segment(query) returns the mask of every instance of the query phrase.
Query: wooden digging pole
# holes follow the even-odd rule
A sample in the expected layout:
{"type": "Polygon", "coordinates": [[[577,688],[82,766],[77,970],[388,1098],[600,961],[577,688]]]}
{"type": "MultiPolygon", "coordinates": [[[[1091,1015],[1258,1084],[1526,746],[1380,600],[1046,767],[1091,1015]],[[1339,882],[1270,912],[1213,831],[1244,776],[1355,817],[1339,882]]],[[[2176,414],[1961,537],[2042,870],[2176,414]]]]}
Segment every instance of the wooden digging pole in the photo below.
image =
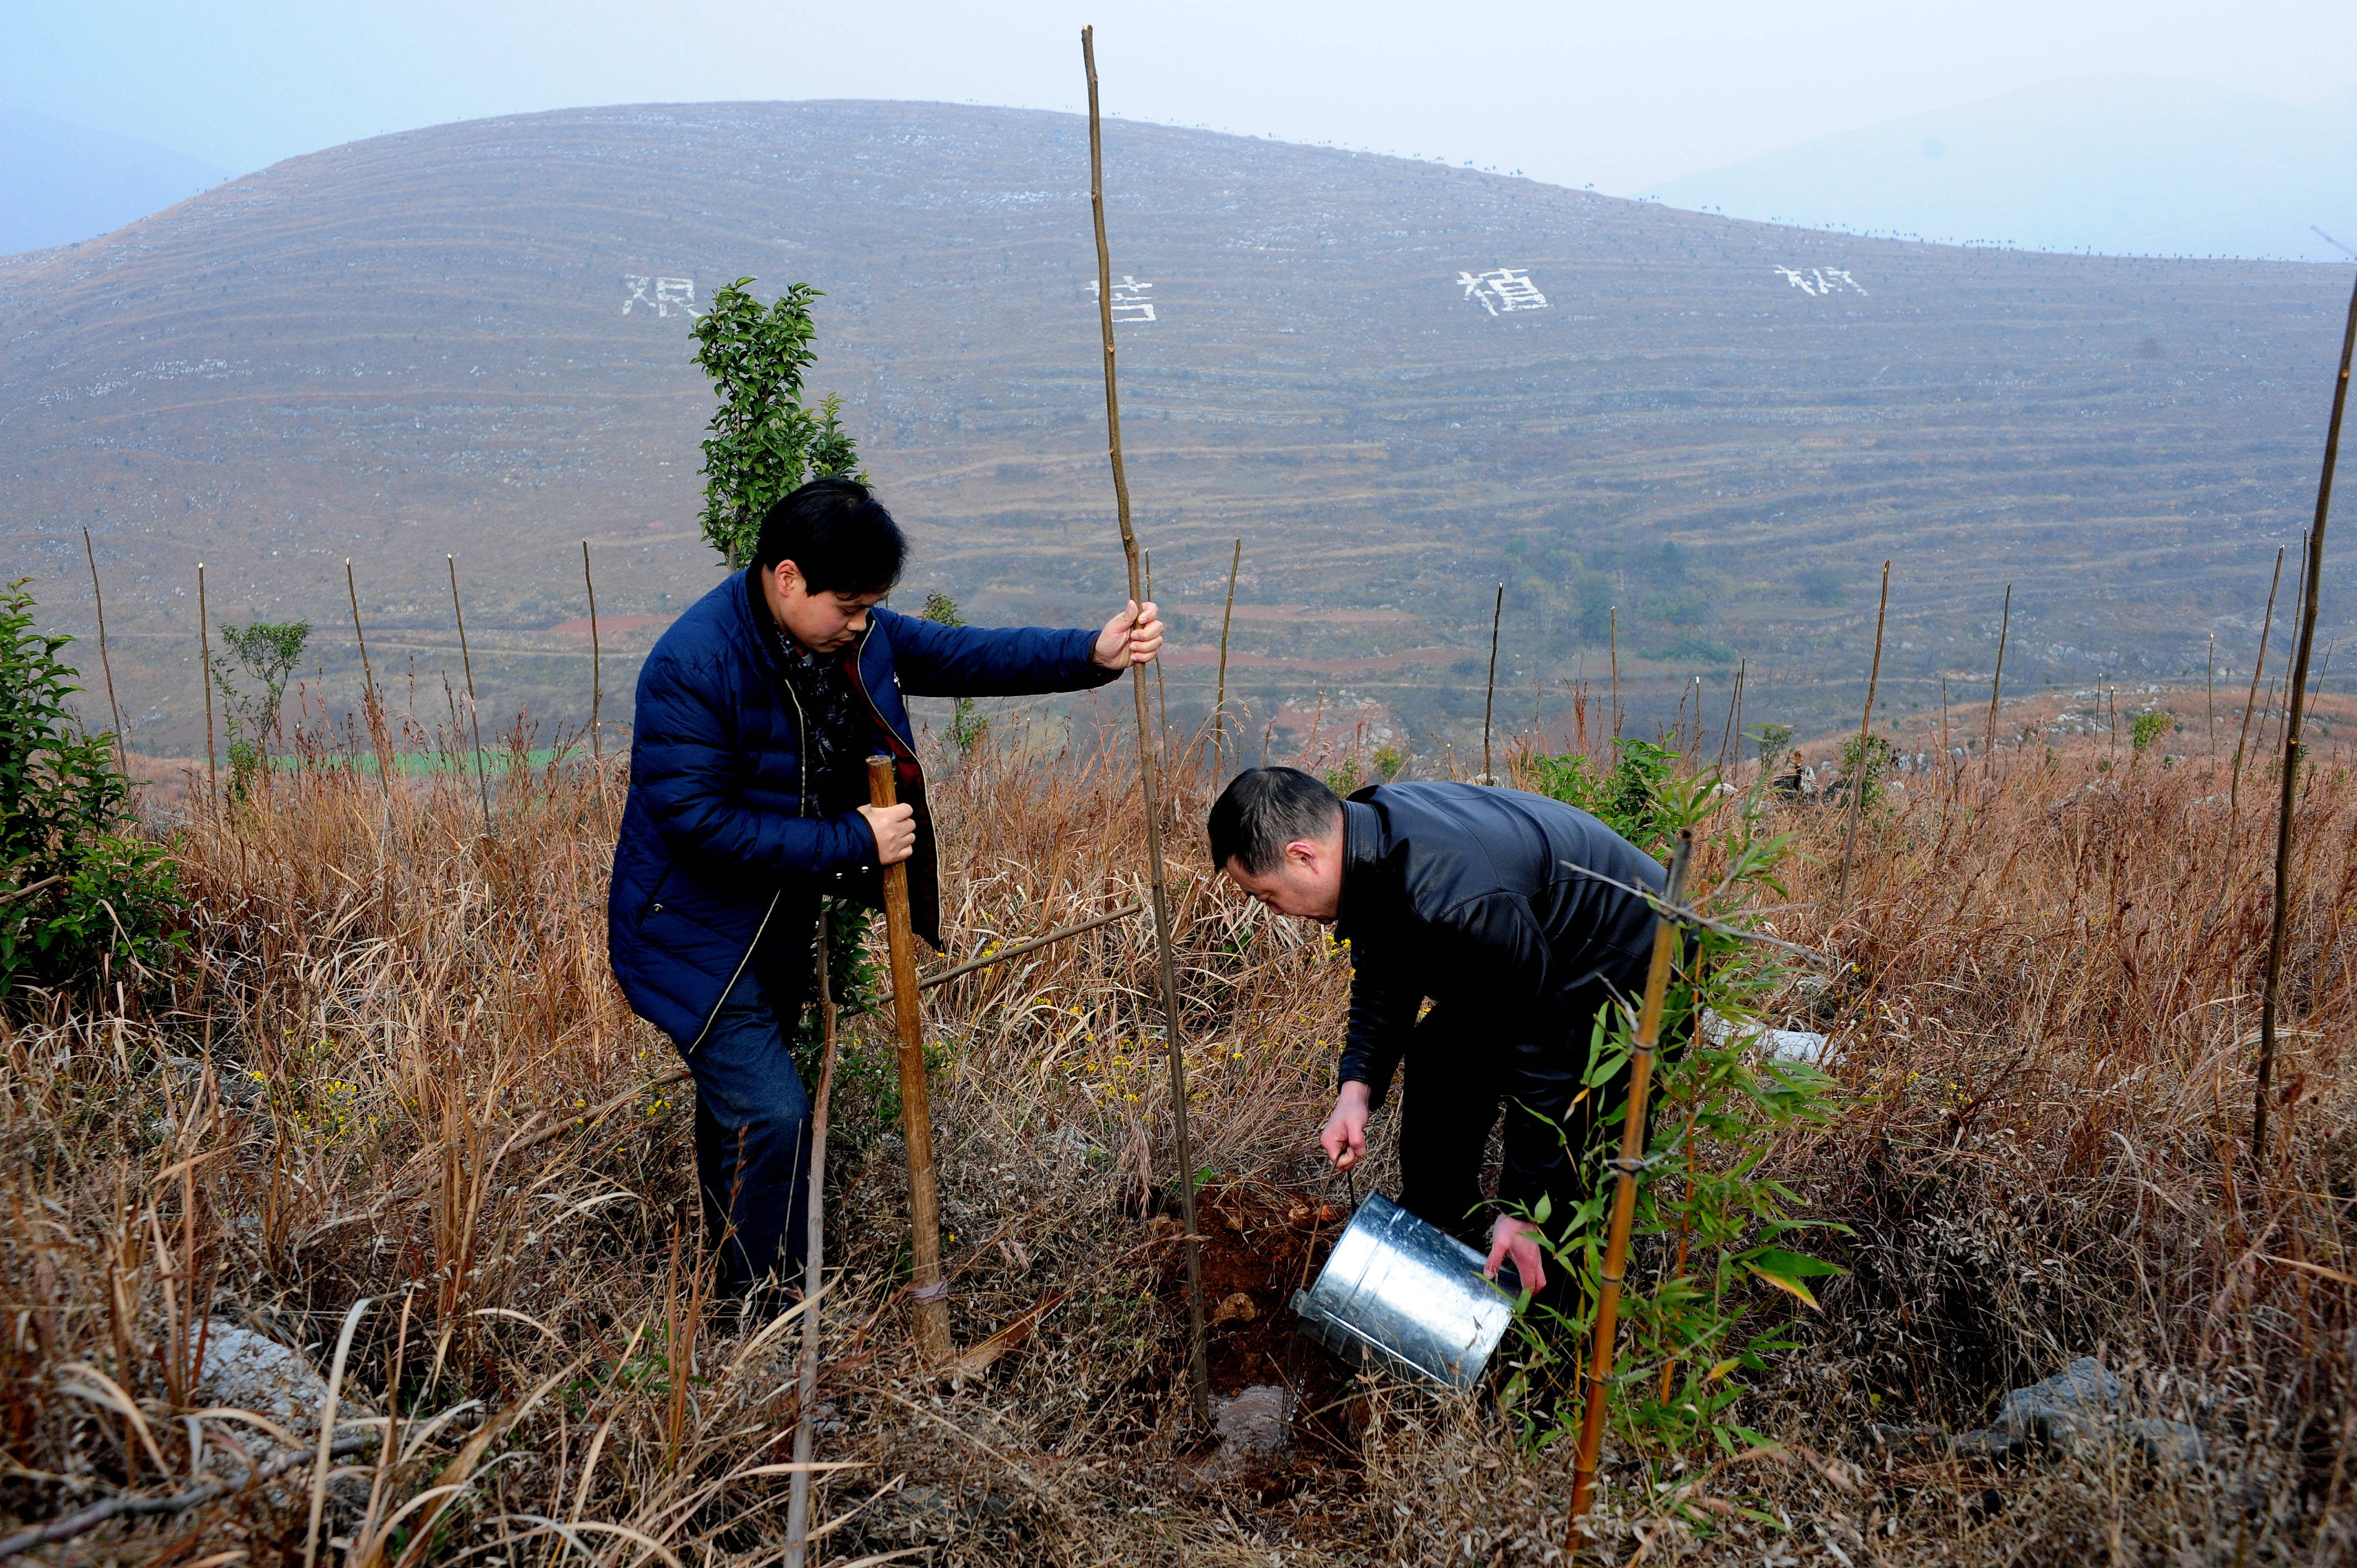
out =
{"type": "Polygon", "coordinates": [[[2286,935],[2307,678],[2319,609],[2321,568],[2330,495],[2352,370],[2352,351],[2357,351],[2357,287],[2353,287],[2329,424],[2317,505],[2308,545],[2300,624],[2287,691],[2287,713],[2283,733],[2283,757],[2273,908],[2261,1020],[2260,1051],[2255,1093],[2252,1153],[2255,1165],[2263,1169],[2286,935]]]}
{"type": "MultiPolygon", "coordinates": [[[[1157,738],[1151,731],[1144,667],[1131,665],[1138,735],[1142,804],[1146,822],[1165,1038],[1170,1075],[1180,1216],[1184,1230],[1189,1332],[1189,1380],[1194,1414],[1200,1429],[1211,1426],[1210,1393],[1195,1190],[1197,1174],[1193,1162],[1161,824],[1157,738]]],[[[1092,208],[1099,272],[1098,285],[1110,459],[1131,599],[1142,603],[1138,546],[1134,531],[1121,442],[1109,257],[1104,212],[1099,88],[1093,56],[1092,27],[1082,27],[1082,39],[1089,106],[1092,208]]]]}
{"type": "MultiPolygon", "coordinates": [[[[904,1139],[909,1167],[914,1263],[911,1295],[916,1314],[916,1337],[921,1359],[931,1367],[944,1364],[951,1353],[948,1289],[941,1263],[937,1188],[907,865],[905,861],[883,868],[882,881],[894,1004],[904,1139]]],[[[889,755],[871,755],[866,760],[872,806],[882,808],[898,804],[895,763],[889,755]]]]}
{"type": "Polygon", "coordinates": [[[1625,1275],[1636,1193],[1636,1178],[1644,1158],[1647,1106],[1655,1047],[1659,1040],[1668,983],[1681,938],[1674,913],[1681,905],[1694,842],[1691,830],[1682,830],[1672,857],[1661,906],[1657,910],[1649,974],[1633,1045],[1620,1152],[1610,1166],[1617,1172],[1576,1464],[1566,1559],[1577,1555],[1580,1525],[1593,1499],[1614,1358],[1618,1307],[1625,1275]]]}

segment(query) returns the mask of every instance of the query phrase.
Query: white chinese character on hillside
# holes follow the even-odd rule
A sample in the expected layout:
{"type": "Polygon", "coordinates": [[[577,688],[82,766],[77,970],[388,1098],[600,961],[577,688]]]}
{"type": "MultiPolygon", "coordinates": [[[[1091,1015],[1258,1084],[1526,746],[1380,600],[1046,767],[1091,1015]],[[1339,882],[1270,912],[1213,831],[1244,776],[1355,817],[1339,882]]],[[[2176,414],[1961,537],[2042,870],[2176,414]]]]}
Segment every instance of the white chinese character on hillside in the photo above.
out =
{"type": "Polygon", "coordinates": [[[1787,279],[1791,285],[1812,296],[1827,295],[1845,287],[1864,295],[1867,292],[1846,269],[1813,268],[1803,271],[1780,265],[1772,269],[1787,279]]]}
{"type": "Polygon", "coordinates": [[[658,277],[655,281],[655,303],[659,316],[669,317],[676,307],[680,313],[693,316],[694,286],[692,277],[658,277]]]}
{"type": "Polygon", "coordinates": [[[623,274],[622,282],[630,293],[622,307],[622,314],[629,316],[637,304],[646,304],[652,309],[655,303],[646,292],[654,281],[649,275],[623,274]]]}
{"type": "MultiPolygon", "coordinates": [[[[1114,322],[1151,322],[1157,319],[1153,302],[1146,297],[1154,286],[1151,283],[1139,283],[1130,274],[1125,275],[1111,286],[1111,313],[1114,322]]],[[[1093,302],[1099,295],[1099,284],[1092,279],[1088,285],[1089,296],[1093,302]]]]}
{"type": "Polygon", "coordinates": [[[1492,317],[1509,311],[1549,308],[1547,300],[1527,275],[1528,268],[1499,268],[1478,274],[1461,270],[1456,281],[1464,290],[1464,299],[1480,302],[1492,317]]]}

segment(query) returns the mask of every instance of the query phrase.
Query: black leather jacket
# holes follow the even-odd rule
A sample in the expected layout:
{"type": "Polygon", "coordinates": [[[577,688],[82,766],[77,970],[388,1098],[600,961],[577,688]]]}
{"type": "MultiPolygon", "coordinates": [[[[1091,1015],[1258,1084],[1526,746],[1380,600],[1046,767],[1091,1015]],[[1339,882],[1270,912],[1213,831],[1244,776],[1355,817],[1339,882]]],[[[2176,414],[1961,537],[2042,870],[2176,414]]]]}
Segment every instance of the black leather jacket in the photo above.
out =
{"type": "MultiPolygon", "coordinates": [[[[1651,955],[1654,915],[1645,899],[1623,887],[1663,888],[1666,875],[1656,862],[1585,811],[1530,792],[1466,784],[1429,782],[1372,786],[1345,801],[1344,871],[1336,935],[1351,941],[1354,983],[1340,1079],[1367,1082],[1379,1104],[1407,1047],[1422,1002],[1429,996],[1469,1029],[1462,1050],[1502,1056],[1507,1099],[1553,1117],[1576,1093],[1587,1063],[1592,1012],[1608,995],[1641,996],[1651,955]]],[[[1510,1115],[1501,1200],[1534,1198],[1560,1158],[1550,1132],[1528,1116],[1510,1115]]]]}

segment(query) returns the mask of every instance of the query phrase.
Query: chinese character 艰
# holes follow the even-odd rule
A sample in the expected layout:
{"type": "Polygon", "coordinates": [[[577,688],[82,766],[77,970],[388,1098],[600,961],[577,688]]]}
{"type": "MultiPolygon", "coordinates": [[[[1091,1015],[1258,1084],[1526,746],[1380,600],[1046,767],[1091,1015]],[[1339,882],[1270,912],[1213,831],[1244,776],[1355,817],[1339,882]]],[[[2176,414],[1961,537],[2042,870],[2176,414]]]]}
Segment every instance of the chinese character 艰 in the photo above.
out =
{"type": "Polygon", "coordinates": [[[653,281],[651,277],[642,275],[624,274],[621,282],[630,291],[622,307],[621,313],[626,316],[630,315],[635,305],[644,303],[653,307],[654,302],[646,292],[653,281]]]}
{"type": "Polygon", "coordinates": [[[691,277],[659,277],[655,280],[654,301],[659,317],[669,317],[676,306],[683,313],[693,316],[694,285],[691,277]]]}

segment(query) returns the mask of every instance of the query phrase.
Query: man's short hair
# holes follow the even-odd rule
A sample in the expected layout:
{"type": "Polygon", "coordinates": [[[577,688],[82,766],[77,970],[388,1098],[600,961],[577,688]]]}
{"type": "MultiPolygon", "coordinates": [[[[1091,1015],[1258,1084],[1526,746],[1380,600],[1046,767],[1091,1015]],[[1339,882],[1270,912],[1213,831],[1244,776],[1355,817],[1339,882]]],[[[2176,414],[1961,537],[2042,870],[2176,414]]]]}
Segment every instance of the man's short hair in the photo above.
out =
{"type": "Polygon", "coordinates": [[[1322,840],[1341,814],[1341,801],[1326,785],[1309,774],[1290,767],[1254,768],[1238,774],[1222,793],[1209,813],[1208,827],[1212,865],[1223,870],[1233,858],[1250,874],[1262,875],[1278,867],[1288,843],[1322,840]]]}
{"type": "Polygon", "coordinates": [[[890,513],[860,481],[842,475],[811,480],[772,504],[763,516],[754,553],[756,567],[767,573],[781,561],[793,561],[807,593],[832,591],[856,596],[889,591],[900,575],[907,553],[906,539],[890,513]]]}

